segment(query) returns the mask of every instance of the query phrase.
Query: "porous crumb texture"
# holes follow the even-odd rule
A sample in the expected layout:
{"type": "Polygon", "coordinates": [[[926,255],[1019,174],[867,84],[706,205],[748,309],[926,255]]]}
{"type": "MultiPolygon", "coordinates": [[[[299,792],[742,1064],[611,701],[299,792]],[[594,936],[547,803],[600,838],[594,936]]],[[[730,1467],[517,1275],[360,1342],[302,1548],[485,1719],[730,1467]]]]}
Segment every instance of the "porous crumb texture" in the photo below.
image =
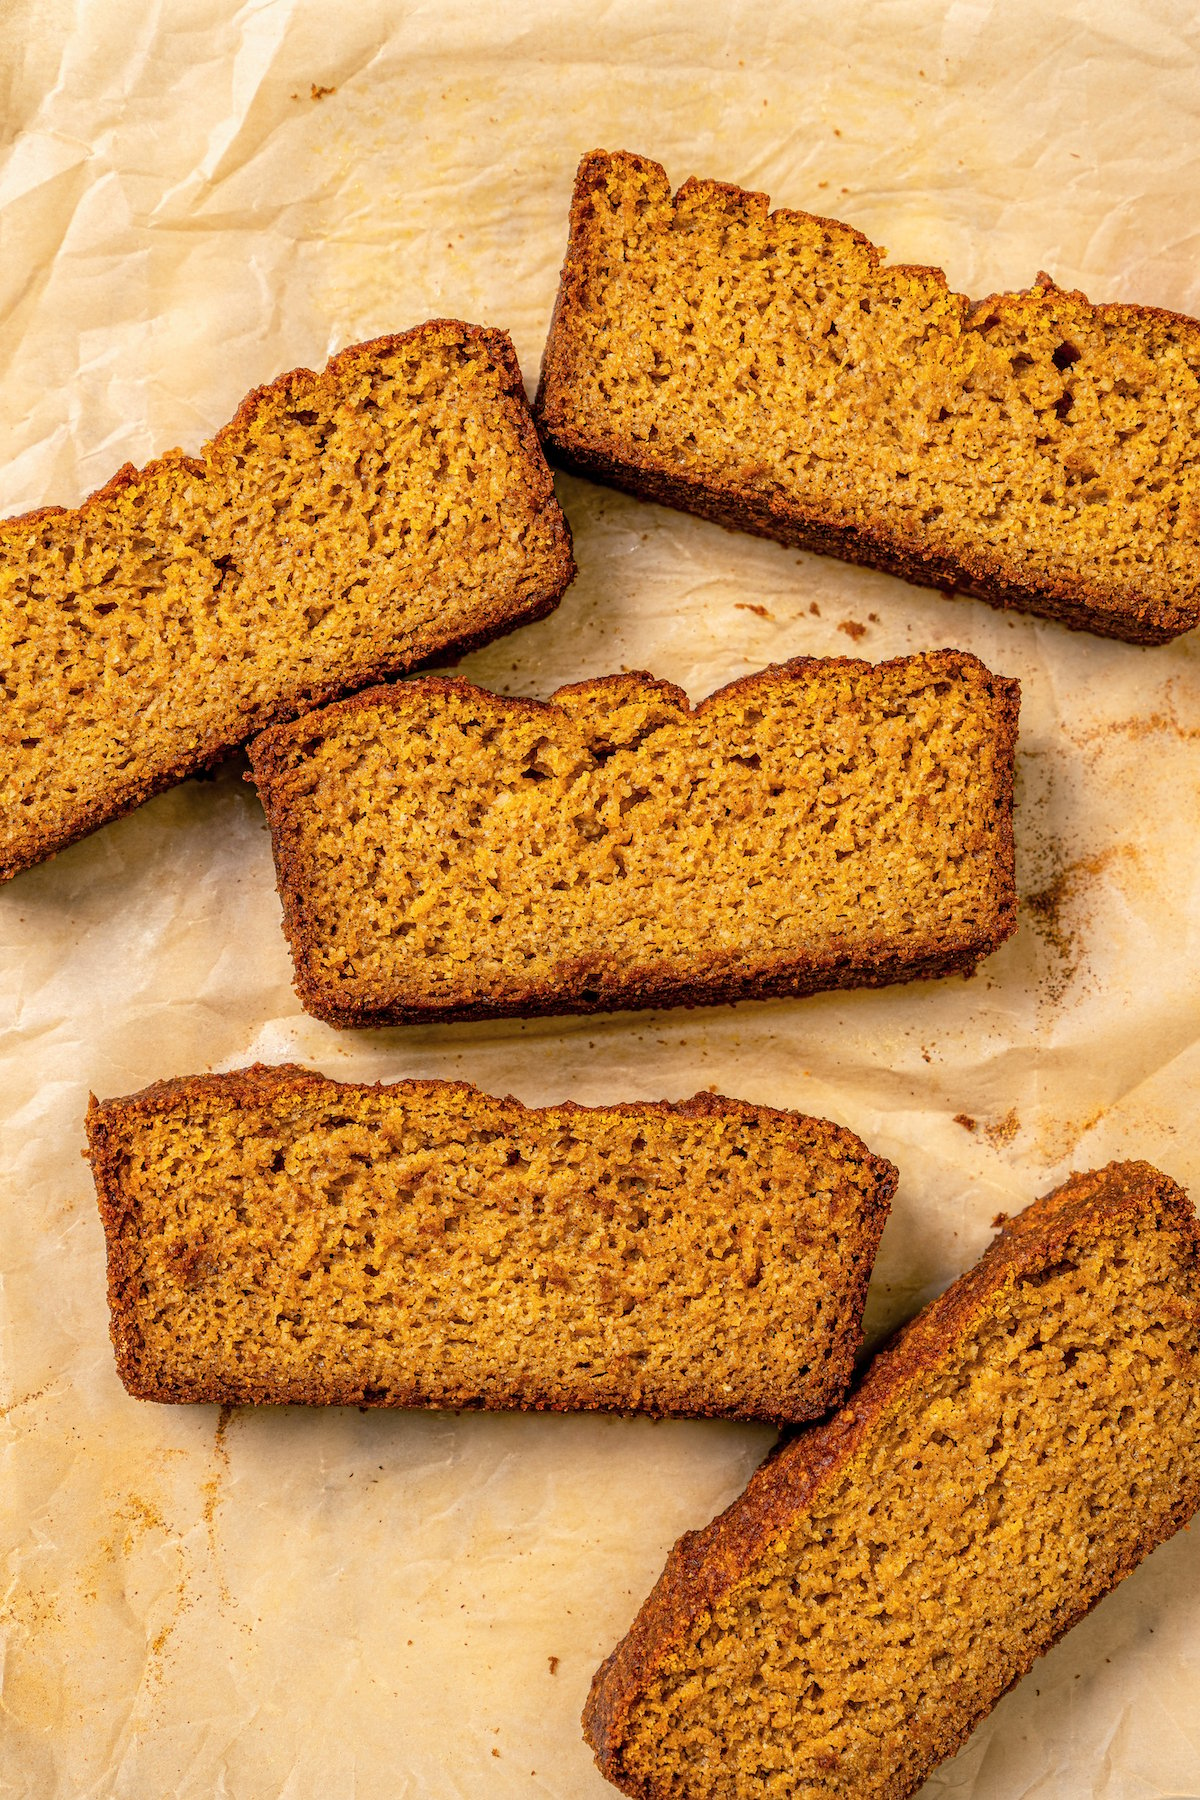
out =
{"type": "Polygon", "coordinates": [[[708,180],[688,180],[673,198],[662,167],[638,156],[595,151],[581,161],[571,211],[570,238],[534,416],[556,461],[644,496],[783,541],[881,567],[917,583],[966,590],[994,603],[1048,614],[1073,626],[1146,643],[1166,641],[1200,621],[1197,543],[1200,538],[1200,325],[1189,318],[1135,305],[1094,305],[1040,274],[1032,289],[971,304],[934,267],[882,266],[881,252],[854,229],[827,219],[768,206],[767,197],[708,180]]]}
{"type": "Polygon", "coordinates": [[[336,1025],[698,1003],[904,979],[971,967],[1013,930],[1012,776],[1018,689],[969,656],[946,650],[875,666],[847,659],[801,660],[738,680],[692,710],[682,691],[645,675],[613,676],[562,689],[548,703],[499,697],[461,682],[427,678],[357,697],[255,740],[252,767],[270,820],[285,921],[303,1005],[336,1025]]]}
{"type": "Polygon", "coordinates": [[[377,1087],[343,1084],[288,1067],[163,1083],[133,1097],[90,1106],[89,1146],[108,1243],[110,1301],[119,1372],[134,1395],[166,1401],[342,1403],[404,1406],[638,1409],[652,1413],[800,1419],[821,1414],[844,1393],[859,1343],[866,1284],[897,1176],[850,1132],[829,1123],[705,1095],[684,1103],[530,1109],[459,1084],[428,1081],[377,1087]]]}
{"type": "Polygon", "coordinates": [[[441,653],[465,649],[550,611],[574,574],[569,538],[530,419],[515,357],[506,334],[438,320],[404,334],[356,346],[335,357],[321,375],[299,370],[252,394],[197,461],[175,450],[140,472],[128,465],[77,510],[45,509],[0,525],[0,879],[13,874],[226,753],[264,726],[441,653]]]}
{"type": "Polygon", "coordinates": [[[1182,1191],[1145,1164],[1127,1164],[1077,1178],[1018,1218],[988,1255],[880,1357],[837,1419],[802,1433],[756,1474],[742,1499],[703,1533],[681,1541],[631,1634],[597,1674],[584,1722],[604,1773],[633,1796],[753,1800],[904,1800],[1038,1657],[1156,1544],[1188,1519],[1200,1499],[1200,1325],[1196,1220],[1182,1191]]]}

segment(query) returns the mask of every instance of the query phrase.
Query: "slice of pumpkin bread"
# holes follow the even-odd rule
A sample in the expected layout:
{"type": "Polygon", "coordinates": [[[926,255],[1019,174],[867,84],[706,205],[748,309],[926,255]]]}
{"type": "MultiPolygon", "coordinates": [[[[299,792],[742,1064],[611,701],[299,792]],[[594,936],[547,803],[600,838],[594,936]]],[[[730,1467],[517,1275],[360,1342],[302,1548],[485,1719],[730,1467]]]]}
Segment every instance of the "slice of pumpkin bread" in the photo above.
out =
{"type": "Polygon", "coordinates": [[[298,991],[307,1010],[339,1026],[708,1003],[891,982],[970,969],[1014,929],[1012,786],[1018,689],[967,654],[948,650],[874,665],[848,659],[801,659],[737,680],[693,709],[683,691],[643,674],[614,676],[560,689],[549,702],[499,697],[457,680],[426,678],[371,692],[266,733],[251,745],[252,771],[268,815],[298,991]]]}
{"type": "Polygon", "coordinates": [[[799,1795],[840,1800],[905,1800],[962,1741],[1016,1679],[1158,1543],[1187,1521],[1200,1501],[1200,1235],[1187,1195],[1148,1164],[1132,1162],[1077,1176],[1015,1218],[979,1263],[923,1312],[873,1364],[838,1416],[796,1436],[758,1470],[742,1497],[704,1531],[682,1538],[628,1636],[595,1676],[584,1726],[604,1774],[639,1800],[738,1800],[799,1795]]]}
{"type": "Polygon", "coordinates": [[[845,1128],[706,1094],[686,1102],[528,1108],[457,1083],[342,1084],[294,1066],[163,1082],[134,1097],[90,1105],[90,1153],[107,1238],[112,1329],[120,1374],[132,1394],[160,1401],[637,1410],[658,1414],[801,1419],[821,1414],[844,1393],[859,1344],[864,1293],[897,1174],[845,1128]]]}
{"type": "Polygon", "coordinates": [[[1144,643],[1162,643],[1200,622],[1200,430],[1200,323],[1137,305],[1094,305],[1040,274],[1032,289],[970,304],[935,267],[883,266],[882,253],[855,229],[828,219],[769,206],[765,196],[713,181],[688,180],[673,198],[662,166],[643,157],[597,151],[583,157],[575,185],[568,247],[534,415],[555,461],[640,495],[790,544],[880,567],[913,582],[972,593],[996,605],[1040,612],[1078,628],[1144,643]]]}
{"type": "Polygon", "coordinates": [[[319,375],[300,369],[251,394],[198,460],[173,451],[139,472],[128,465],[76,510],[48,508],[0,524],[0,879],[11,876],[227,753],[265,725],[429,659],[471,647],[551,611],[574,574],[569,537],[529,415],[516,359],[506,334],[448,320],[344,350],[319,375]]]}

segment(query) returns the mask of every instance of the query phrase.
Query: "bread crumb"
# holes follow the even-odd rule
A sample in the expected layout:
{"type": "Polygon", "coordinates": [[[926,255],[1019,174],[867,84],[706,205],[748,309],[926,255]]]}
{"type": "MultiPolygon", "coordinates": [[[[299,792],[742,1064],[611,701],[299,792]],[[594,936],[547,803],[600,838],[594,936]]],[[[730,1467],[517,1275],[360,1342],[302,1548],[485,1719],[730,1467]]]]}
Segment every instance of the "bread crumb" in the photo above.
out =
{"type": "Polygon", "coordinates": [[[964,1113],[959,1113],[954,1116],[954,1122],[969,1132],[975,1132],[977,1128],[977,1122],[975,1118],[964,1113]]]}

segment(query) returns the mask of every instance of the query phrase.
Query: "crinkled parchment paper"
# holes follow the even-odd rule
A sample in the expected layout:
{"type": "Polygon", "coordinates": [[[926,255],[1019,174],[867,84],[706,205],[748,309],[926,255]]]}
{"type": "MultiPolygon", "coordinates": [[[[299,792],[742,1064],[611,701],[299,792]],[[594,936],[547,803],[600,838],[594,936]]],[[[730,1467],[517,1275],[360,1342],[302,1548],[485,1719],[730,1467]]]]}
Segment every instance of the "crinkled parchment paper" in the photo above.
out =
{"type": "MultiPolygon", "coordinates": [[[[988,1243],[991,1222],[1078,1168],[1143,1155],[1200,1191],[1200,640],[1139,651],[790,551],[563,479],[582,574],[556,614],[465,663],[480,682],[527,694],[624,666],[648,667],[699,696],[744,671],[800,652],[887,655],[958,644],[1024,683],[1017,800],[1021,930],[974,980],[702,1012],[338,1035],[302,1015],[291,991],[263,817],[239,766],[178,788],[0,892],[4,1654],[0,1710],[0,1793],[39,1799],[597,1798],[605,1792],[577,1728],[590,1673],[630,1621],[675,1536],[730,1500],[771,1440],[765,1428],[620,1420],[173,1409],[127,1399],[108,1349],[101,1232],[80,1147],[86,1093],[122,1094],[161,1076],[288,1058],[352,1077],[460,1076],[528,1101],[682,1096],[704,1087],[843,1120],[903,1171],[869,1303],[874,1338],[943,1286],[988,1243]]],[[[5,141],[0,153],[2,512],[79,499],[125,460],[201,444],[251,386],[354,341],[444,314],[508,327],[532,382],[552,305],[574,163],[594,145],[652,153],[676,182],[695,171],[766,189],[777,201],[848,218],[902,259],[939,262],[968,293],[1025,285],[1040,267],[1092,294],[1200,311],[1197,205],[1200,30],[1188,5],[778,1],[414,6],[23,0],[0,9],[5,141]]],[[[1155,1800],[1200,1794],[1200,1534],[1166,1545],[1028,1677],[925,1791],[970,1800],[1155,1800]]]]}

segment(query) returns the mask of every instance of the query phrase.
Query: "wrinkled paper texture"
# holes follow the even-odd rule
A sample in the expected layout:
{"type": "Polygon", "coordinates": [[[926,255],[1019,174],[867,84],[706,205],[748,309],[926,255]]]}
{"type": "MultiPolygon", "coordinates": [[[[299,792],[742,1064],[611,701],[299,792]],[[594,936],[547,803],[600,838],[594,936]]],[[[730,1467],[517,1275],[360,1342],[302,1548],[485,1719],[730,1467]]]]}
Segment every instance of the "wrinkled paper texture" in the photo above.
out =
{"type": "MultiPolygon", "coordinates": [[[[627,1627],[674,1538],[731,1500],[772,1439],[765,1427],[607,1419],[162,1408],[125,1397],[108,1346],[102,1235],[81,1147],[86,1093],[125,1094],[159,1077],[292,1058],[342,1077],[455,1076],[531,1102],[685,1096],[702,1087],[837,1118],[898,1164],[903,1177],[868,1301],[872,1341],[950,1281],[989,1241],[992,1223],[1076,1169],[1141,1155],[1200,1192],[1200,637],[1143,651],[759,542],[564,477],[559,484],[582,571],[557,613],[462,664],[482,684],[533,695],[592,674],[643,666],[700,696],[743,672],[798,653],[886,655],[960,645],[1024,684],[1017,805],[1021,929],[975,979],[707,1011],[339,1034],[303,1016],[292,993],[264,821],[240,764],[171,792],[0,891],[4,1648],[0,1694],[0,1794],[36,1799],[312,1800],[601,1799],[577,1719],[594,1666],[627,1627]]],[[[967,293],[1025,286],[1040,268],[1092,294],[1200,312],[1195,149],[1200,122],[1200,26],[1185,4],[735,3],[431,5],[16,0],[3,10],[0,242],[4,513],[79,500],[121,464],[207,439],[253,385],[361,339],[445,315],[508,327],[532,387],[553,301],[575,161],[598,144],[769,191],[775,201],[848,219],[902,260],[939,262],[967,293]]],[[[924,1791],[947,1800],[1193,1800],[1200,1791],[1200,1534],[1179,1534],[1033,1671],[924,1791]]]]}

